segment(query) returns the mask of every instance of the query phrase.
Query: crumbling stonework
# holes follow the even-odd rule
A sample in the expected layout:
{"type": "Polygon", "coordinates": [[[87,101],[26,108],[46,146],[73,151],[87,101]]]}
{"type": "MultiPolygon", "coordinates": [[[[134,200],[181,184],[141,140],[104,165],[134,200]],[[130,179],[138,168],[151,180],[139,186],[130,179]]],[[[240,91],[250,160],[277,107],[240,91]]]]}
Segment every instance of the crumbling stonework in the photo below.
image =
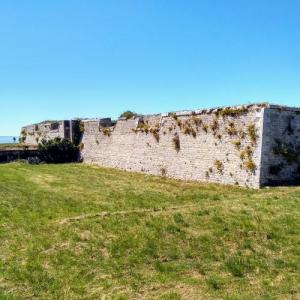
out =
{"type": "MultiPolygon", "coordinates": [[[[82,137],[80,146],[83,162],[126,170],[187,180],[194,180],[247,186],[256,188],[271,184],[289,183],[300,178],[299,150],[300,146],[300,109],[263,104],[252,105],[190,111],[135,117],[131,119],[120,118],[117,122],[112,122],[109,118],[103,119],[83,120],[81,123],[82,137]]],[[[47,137],[51,136],[48,132],[47,137]]]]}

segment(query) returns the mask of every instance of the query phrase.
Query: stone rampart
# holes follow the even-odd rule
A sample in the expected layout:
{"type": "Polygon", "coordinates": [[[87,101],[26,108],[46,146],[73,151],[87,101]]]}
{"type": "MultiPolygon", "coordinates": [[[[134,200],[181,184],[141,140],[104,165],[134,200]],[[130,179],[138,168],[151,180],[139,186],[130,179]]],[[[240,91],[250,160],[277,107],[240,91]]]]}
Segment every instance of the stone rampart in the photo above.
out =
{"type": "Polygon", "coordinates": [[[99,120],[84,121],[84,132],[82,142],[82,155],[84,162],[121,169],[188,180],[195,180],[256,187],[260,187],[260,174],[264,105],[245,106],[206,110],[189,111],[147,116],[142,116],[127,120],[120,118],[114,127],[102,127],[99,120]]]}
{"type": "Polygon", "coordinates": [[[45,122],[38,124],[23,127],[22,131],[25,135],[25,144],[36,144],[43,138],[49,139],[58,136],[64,138],[82,137],[80,146],[83,162],[120,169],[187,180],[194,180],[253,187],[257,188],[262,186],[295,182],[299,182],[300,174],[300,164],[299,160],[300,146],[300,109],[277,106],[266,104],[254,104],[250,105],[199,110],[140,116],[128,119],[121,118],[116,122],[112,122],[110,118],[73,121],[45,122]]]}

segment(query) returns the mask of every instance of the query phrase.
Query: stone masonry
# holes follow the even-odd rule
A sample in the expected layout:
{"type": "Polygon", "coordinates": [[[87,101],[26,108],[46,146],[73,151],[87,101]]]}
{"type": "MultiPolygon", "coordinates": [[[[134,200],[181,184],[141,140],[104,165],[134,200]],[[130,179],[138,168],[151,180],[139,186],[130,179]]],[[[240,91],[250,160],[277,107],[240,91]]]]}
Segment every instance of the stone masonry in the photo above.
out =
{"type": "Polygon", "coordinates": [[[160,114],[139,116],[128,119],[121,118],[116,122],[112,122],[109,118],[103,119],[81,120],[82,134],[80,148],[83,162],[131,171],[163,176],[186,180],[193,180],[245,186],[257,188],[261,186],[295,182],[300,178],[299,150],[300,146],[300,109],[284,107],[266,104],[249,105],[160,114]]]}
{"type": "Polygon", "coordinates": [[[21,132],[20,138],[20,142],[30,145],[37,145],[43,139],[52,139],[58,137],[72,140],[74,133],[74,121],[64,120],[62,121],[46,121],[36,124],[34,124],[22,127],[21,132]]]}

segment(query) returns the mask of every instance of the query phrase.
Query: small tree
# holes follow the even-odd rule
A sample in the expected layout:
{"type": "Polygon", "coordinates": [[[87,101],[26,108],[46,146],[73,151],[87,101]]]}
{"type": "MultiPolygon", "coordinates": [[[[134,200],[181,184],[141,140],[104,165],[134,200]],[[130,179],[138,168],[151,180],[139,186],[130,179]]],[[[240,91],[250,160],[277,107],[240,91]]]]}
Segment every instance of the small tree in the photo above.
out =
{"type": "Polygon", "coordinates": [[[137,116],[137,113],[133,112],[128,110],[128,111],[123,112],[120,116],[121,117],[126,118],[127,120],[137,116]]]}
{"type": "Polygon", "coordinates": [[[44,161],[48,163],[63,163],[74,162],[78,160],[79,156],[79,152],[78,147],[77,147],[70,141],[66,139],[62,139],[58,137],[56,137],[56,138],[48,140],[43,139],[39,144],[38,146],[38,150],[40,158],[44,161]]]}

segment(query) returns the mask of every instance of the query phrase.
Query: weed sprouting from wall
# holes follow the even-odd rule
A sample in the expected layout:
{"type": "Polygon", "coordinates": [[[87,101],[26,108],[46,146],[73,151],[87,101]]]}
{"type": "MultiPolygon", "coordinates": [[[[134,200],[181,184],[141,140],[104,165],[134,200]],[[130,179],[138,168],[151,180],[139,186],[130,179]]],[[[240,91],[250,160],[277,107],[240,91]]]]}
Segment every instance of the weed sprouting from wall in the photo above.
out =
{"type": "Polygon", "coordinates": [[[167,171],[166,168],[162,167],[160,170],[161,176],[165,177],[167,175],[167,171]]]}
{"type": "MultiPolygon", "coordinates": [[[[160,138],[159,132],[160,130],[160,126],[161,125],[157,124],[153,127],[152,127],[147,123],[149,122],[143,123],[145,122],[141,122],[136,128],[132,128],[132,131],[135,133],[141,132],[146,134],[151,133],[157,142],[159,142],[160,138]]],[[[166,132],[163,133],[166,134],[166,132]]]]}
{"type": "Polygon", "coordinates": [[[247,158],[250,159],[252,157],[253,153],[253,149],[248,145],[245,149],[240,152],[240,156],[241,160],[243,160],[247,158]]]}
{"type": "Polygon", "coordinates": [[[227,127],[226,126],[226,131],[229,135],[230,136],[236,135],[237,133],[237,129],[236,131],[235,124],[232,122],[231,121],[227,127]]]}
{"type": "Polygon", "coordinates": [[[104,136],[108,136],[108,138],[111,134],[111,129],[109,128],[104,127],[106,128],[101,128],[101,132],[102,132],[104,136]]]}
{"type": "Polygon", "coordinates": [[[241,146],[241,141],[242,140],[238,139],[232,142],[232,143],[237,150],[240,150],[241,146]]]}
{"type": "Polygon", "coordinates": [[[82,135],[83,134],[85,130],[84,124],[81,120],[79,123],[79,131],[82,135]]]}
{"type": "Polygon", "coordinates": [[[239,138],[243,140],[244,139],[246,138],[246,133],[242,130],[241,129],[238,133],[239,138]]]}
{"type": "Polygon", "coordinates": [[[224,169],[224,165],[222,161],[218,160],[215,160],[214,163],[214,165],[220,174],[223,174],[224,169]]]}
{"type": "Polygon", "coordinates": [[[160,138],[158,130],[153,130],[149,132],[153,133],[152,134],[157,143],[159,142],[160,138]]]}
{"type": "Polygon", "coordinates": [[[215,117],[212,121],[212,124],[211,122],[210,127],[213,133],[217,132],[216,131],[219,127],[218,121],[215,117]]]}
{"type": "Polygon", "coordinates": [[[178,134],[175,134],[172,140],[174,145],[175,150],[178,152],[180,151],[180,140],[178,134]]]}
{"type": "Polygon", "coordinates": [[[176,121],[176,125],[181,128],[182,126],[182,121],[181,120],[177,118],[176,121]]]}
{"type": "Polygon", "coordinates": [[[171,117],[175,120],[179,119],[178,118],[178,115],[177,117],[176,113],[169,113],[170,118],[171,117]]]}
{"type": "Polygon", "coordinates": [[[252,158],[249,158],[245,161],[244,161],[243,165],[246,170],[252,173],[254,173],[257,167],[252,158]]]}
{"type": "Polygon", "coordinates": [[[229,117],[236,117],[247,113],[248,112],[248,108],[243,106],[244,107],[238,108],[227,108],[221,109],[217,112],[219,116],[224,117],[222,118],[229,117]]]}
{"type": "Polygon", "coordinates": [[[196,117],[194,114],[194,117],[193,115],[191,119],[192,121],[196,126],[200,126],[202,123],[202,119],[200,117],[196,117]]]}
{"type": "Polygon", "coordinates": [[[202,130],[206,133],[208,133],[208,125],[204,124],[202,126],[202,130]]]}
{"type": "Polygon", "coordinates": [[[251,124],[247,126],[247,133],[251,142],[254,143],[256,143],[257,137],[256,129],[255,124],[251,124]]]}
{"type": "Polygon", "coordinates": [[[194,128],[192,127],[191,126],[187,121],[184,126],[183,125],[183,129],[182,132],[186,135],[193,135],[191,136],[196,137],[197,134],[194,128]]]}

